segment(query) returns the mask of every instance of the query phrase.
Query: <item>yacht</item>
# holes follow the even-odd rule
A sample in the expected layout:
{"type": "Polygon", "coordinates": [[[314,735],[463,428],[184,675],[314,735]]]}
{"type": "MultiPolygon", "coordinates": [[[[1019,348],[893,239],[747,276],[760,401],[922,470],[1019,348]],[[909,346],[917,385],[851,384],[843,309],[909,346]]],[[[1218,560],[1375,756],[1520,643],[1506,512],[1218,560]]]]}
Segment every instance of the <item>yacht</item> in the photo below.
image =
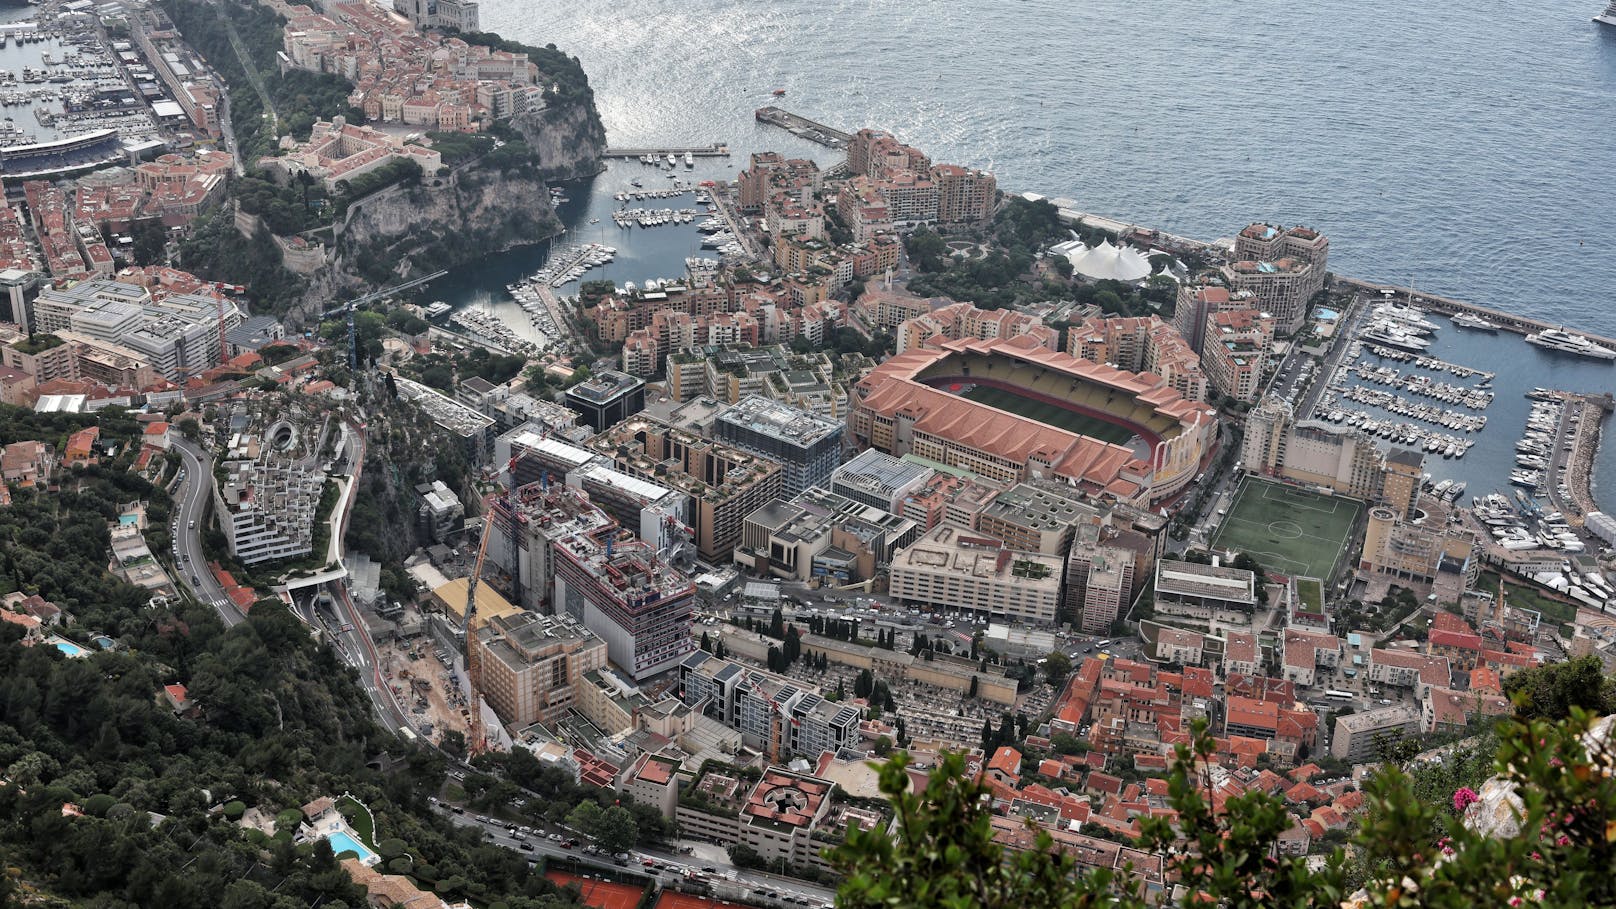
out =
{"type": "Polygon", "coordinates": [[[693,168],[695,163],[694,157],[691,152],[687,151],[684,155],[684,163],[687,168],[693,168]]]}
{"type": "Polygon", "coordinates": [[[1594,17],[1592,21],[1611,26],[1616,27],[1616,0],[1613,0],[1604,12],[1594,17]]]}
{"type": "Polygon", "coordinates": [[[1616,351],[1593,342],[1579,334],[1567,332],[1561,329],[1549,328],[1526,336],[1526,342],[1549,349],[1604,360],[1616,360],[1616,351]]]}
{"type": "Polygon", "coordinates": [[[1498,328],[1496,324],[1482,317],[1469,312],[1461,312],[1451,317],[1454,326],[1484,331],[1496,332],[1498,328]]]}
{"type": "Polygon", "coordinates": [[[1429,341],[1403,329],[1400,325],[1390,320],[1381,320],[1373,323],[1361,334],[1362,339],[1391,347],[1417,352],[1423,352],[1431,346],[1429,341]]]}
{"type": "Polygon", "coordinates": [[[1412,330],[1417,330],[1425,332],[1433,332],[1438,330],[1439,326],[1425,318],[1425,312],[1415,307],[1389,302],[1376,306],[1373,312],[1374,316],[1392,319],[1407,326],[1412,330]]]}

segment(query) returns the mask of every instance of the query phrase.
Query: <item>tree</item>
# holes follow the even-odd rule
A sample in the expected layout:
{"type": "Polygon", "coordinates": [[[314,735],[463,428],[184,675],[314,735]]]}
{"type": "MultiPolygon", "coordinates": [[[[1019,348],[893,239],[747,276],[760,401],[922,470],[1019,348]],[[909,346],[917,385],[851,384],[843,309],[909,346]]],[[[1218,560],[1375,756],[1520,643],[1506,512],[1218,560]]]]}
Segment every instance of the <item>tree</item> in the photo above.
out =
{"type": "Polygon", "coordinates": [[[1009,712],[1002,713],[997,739],[1000,744],[1010,744],[1017,740],[1015,719],[1009,712]]]}
{"type": "Polygon", "coordinates": [[[984,754],[989,754],[996,749],[996,738],[994,728],[990,720],[984,720],[981,739],[981,747],[984,754]]]}
{"type": "Polygon", "coordinates": [[[699,643],[699,648],[703,651],[711,653],[712,649],[712,642],[708,633],[704,630],[702,633],[699,643]]]}
{"type": "Polygon", "coordinates": [[[1043,669],[1047,679],[1052,686],[1059,687],[1065,680],[1071,670],[1071,659],[1063,652],[1057,650],[1051,652],[1045,659],[1043,669]]]}
{"type": "Polygon", "coordinates": [[[1602,665],[1596,656],[1590,655],[1572,661],[1545,665],[1515,672],[1504,679],[1504,694],[1517,699],[1519,715],[1527,719],[1538,718],[1560,720],[1569,716],[1572,708],[1580,708],[1602,714],[1616,712],[1616,679],[1604,677],[1602,665]]]}
{"type": "Polygon", "coordinates": [[[872,674],[869,669],[862,669],[855,680],[854,687],[854,696],[860,698],[867,698],[873,692],[874,686],[874,679],[872,674]]]}
{"type": "Polygon", "coordinates": [[[786,665],[790,666],[798,660],[801,654],[801,635],[793,624],[787,628],[784,636],[783,649],[786,665]]]}
{"type": "Polygon", "coordinates": [[[889,737],[882,735],[875,742],[873,748],[874,752],[877,756],[884,757],[888,756],[892,752],[893,743],[889,737]]]}
{"type": "Polygon", "coordinates": [[[770,624],[768,632],[769,636],[779,640],[783,639],[785,635],[783,613],[780,608],[776,608],[771,615],[770,624]]]}

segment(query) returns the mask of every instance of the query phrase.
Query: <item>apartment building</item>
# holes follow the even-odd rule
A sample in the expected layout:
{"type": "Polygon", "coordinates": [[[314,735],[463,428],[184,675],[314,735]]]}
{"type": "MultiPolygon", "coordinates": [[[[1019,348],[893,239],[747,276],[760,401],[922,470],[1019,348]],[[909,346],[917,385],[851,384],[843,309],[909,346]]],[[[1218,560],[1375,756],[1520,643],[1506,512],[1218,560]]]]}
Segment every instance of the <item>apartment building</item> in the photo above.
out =
{"type": "Polygon", "coordinates": [[[699,651],[690,654],[680,665],[681,698],[686,705],[741,733],[743,743],[770,756],[770,760],[784,760],[788,754],[816,759],[822,754],[858,745],[860,714],[855,706],[828,701],[784,677],[746,667],[699,651]]]}
{"type": "Polygon", "coordinates": [[[715,562],[723,561],[740,545],[745,518],[782,493],[784,472],[780,464],[740,449],[643,416],[631,419],[592,440],[591,448],[612,459],[620,471],[686,494],[689,501],[689,519],[696,547],[703,559],[715,562]]]}
{"type": "Polygon", "coordinates": [[[583,423],[600,432],[643,410],[645,405],[644,380],[620,372],[605,370],[566,390],[564,397],[565,405],[578,412],[583,423]]]}
{"type": "Polygon", "coordinates": [[[782,493],[793,497],[811,487],[824,485],[840,462],[844,424],[753,394],[718,416],[712,429],[716,439],[777,462],[784,468],[782,493]]]}
{"type": "Polygon", "coordinates": [[[588,494],[557,481],[538,481],[518,486],[511,495],[494,496],[489,500],[485,520],[488,564],[501,573],[512,591],[512,601],[526,610],[554,612],[552,597],[556,563],[554,548],[558,541],[576,534],[594,534],[614,531],[618,525],[614,519],[590,500],[588,494]]]}
{"type": "Polygon", "coordinates": [[[1334,757],[1351,764],[1379,762],[1387,750],[1405,738],[1420,734],[1420,717],[1410,708],[1399,706],[1372,709],[1335,718],[1331,752],[1334,757]]]}
{"type": "Polygon", "coordinates": [[[1399,519],[1391,506],[1377,506],[1369,511],[1360,566],[1363,570],[1407,580],[1430,583],[1445,575],[1450,575],[1460,591],[1472,589],[1479,578],[1481,555],[1479,540],[1474,532],[1461,527],[1416,525],[1399,519]]]}
{"type": "Polygon", "coordinates": [[[225,476],[223,484],[215,484],[213,491],[215,514],[228,542],[231,554],[245,565],[306,555],[312,553],[314,524],[326,479],[322,473],[305,469],[291,460],[277,459],[266,454],[262,459],[226,462],[223,466],[225,476]]]}
{"type": "Polygon", "coordinates": [[[1058,557],[1009,550],[999,541],[941,524],[894,557],[889,573],[889,592],[897,600],[937,609],[970,611],[998,620],[1053,625],[1058,613],[1064,564],[1058,557]]]}
{"type": "Polygon", "coordinates": [[[1158,317],[1091,318],[1068,329],[1066,344],[1068,353],[1079,359],[1105,364],[1134,373],[1150,373],[1160,377],[1186,400],[1202,401],[1206,399],[1207,379],[1202,369],[1200,358],[1177,331],[1158,317]]]}
{"type": "Polygon", "coordinates": [[[1010,310],[983,310],[963,301],[931,310],[901,322],[895,329],[896,353],[917,348],[936,348],[941,340],[1012,338],[1026,337],[1039,346],[1053,351],[1057,349],[1060,336],[1057,330],[1043,323],[1040,318],[1010,310]]]}
{"type": "Polygon", "coordinates": [[[1103,522],[1102,510],[1088,502],[1075,487],[1044,480],[1030,480],[1016,485],[998,494],[976,517],[974,529],[983,535],[1000,539],[1008,549],[1057,556],[1064,555],[1071,546],[1074,530],[1081,524],[1099,524],[1103,522]]]}
{"type": "Polygon", "coordinates": [[[468,652],[469,672],[478,679],[479,690],[507,726],[517,729],[536,723],[553,723],[576,705],[581,676],[605,666],[607,658],[606,642],[573,620],[525,612],[510,616],[493,616],[474,631],[468,652]]]}
{"type": "Polygon", "coordinates": [[[1274,327],[1272,318],[1257,310],[1244,309],[1217,312],[1208,316],[1201,360],[1209,384],[1226,398],[1244,402],[1253,402],[1261,389],[1265,367],[1272,349],[1274,327]]]}

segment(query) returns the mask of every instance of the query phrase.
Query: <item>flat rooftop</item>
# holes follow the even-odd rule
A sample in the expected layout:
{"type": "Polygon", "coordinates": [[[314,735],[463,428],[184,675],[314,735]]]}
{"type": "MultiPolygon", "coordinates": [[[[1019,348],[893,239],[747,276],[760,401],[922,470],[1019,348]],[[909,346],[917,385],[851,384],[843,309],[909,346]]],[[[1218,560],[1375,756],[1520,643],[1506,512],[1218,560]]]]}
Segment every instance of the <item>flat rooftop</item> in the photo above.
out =
{"type": "Polygon", "coordinates": [[[841,435],[845,424],[760,396],[754,395],[746,398],[718,416],[717,422],[732,425],[775,438],[803,447],[809,447],[829,437],[841,435]]]}
{"type": "Polygon", "coordinates": [[[1247,570],[1164,559],[1158,561],[1155,584],[1156,591],[1182,596],[1209,597],[1251,603],[1256,601],[1256,578],[1254,573],[1247,570]]]}
{"type": "Polygon", "coordinates": [[[593,375],[589,379],[567,390],[566,394],[586,402],[597,404],[608,403],[644,385],[643,380],[614,370],[605,370],[593,375]]]}

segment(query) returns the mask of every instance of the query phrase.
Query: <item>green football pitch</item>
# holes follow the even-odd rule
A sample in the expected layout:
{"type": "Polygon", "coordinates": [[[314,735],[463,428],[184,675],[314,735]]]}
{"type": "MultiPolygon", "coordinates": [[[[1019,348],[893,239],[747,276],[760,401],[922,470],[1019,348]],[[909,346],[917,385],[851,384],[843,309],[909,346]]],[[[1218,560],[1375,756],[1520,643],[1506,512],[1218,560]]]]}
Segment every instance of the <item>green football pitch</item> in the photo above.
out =
{"type": "Polygon", "coordinates": [[[1351,499],[1309,491],[1254,477],[1248,477],[1238,492],[1211,544],[1216,549],[1248,553],[1270,571],[1285,575],[1314,577],[1329,581],[1348,547],[1349,539],[1362,505],[1351,499]]]}
{"type": "Polygon", "coordinates": [[[1124,445],[1135,435],[1131,430],[1112,424],[1098,418],[1070,411],[1052,404],[1019,396],[1007,391],[978,385],[962,393],[962,397],[1061,429],[1114,444],[1124,445]]]}

